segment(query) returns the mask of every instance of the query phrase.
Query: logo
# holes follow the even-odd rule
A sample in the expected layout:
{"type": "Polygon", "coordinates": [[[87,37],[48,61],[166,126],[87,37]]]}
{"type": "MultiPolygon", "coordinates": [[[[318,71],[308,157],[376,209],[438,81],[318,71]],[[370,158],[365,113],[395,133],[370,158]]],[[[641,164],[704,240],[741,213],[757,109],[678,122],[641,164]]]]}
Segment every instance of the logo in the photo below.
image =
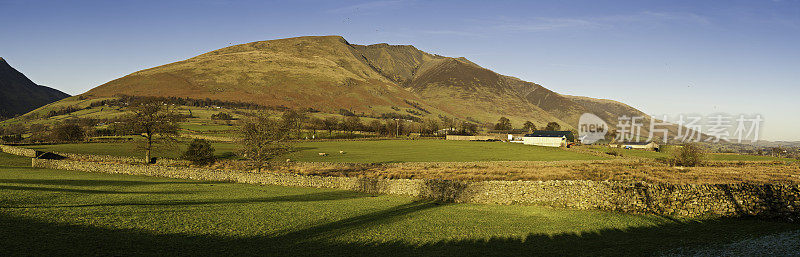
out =
{"type": "Polygon", "coordinates": [[[591,113],[585,113],[580,116],[578,127],[579,139],[583,144],[591,144],[605,138],[605,137],[609,130],[608,124],[599,117],[591,113]]]}

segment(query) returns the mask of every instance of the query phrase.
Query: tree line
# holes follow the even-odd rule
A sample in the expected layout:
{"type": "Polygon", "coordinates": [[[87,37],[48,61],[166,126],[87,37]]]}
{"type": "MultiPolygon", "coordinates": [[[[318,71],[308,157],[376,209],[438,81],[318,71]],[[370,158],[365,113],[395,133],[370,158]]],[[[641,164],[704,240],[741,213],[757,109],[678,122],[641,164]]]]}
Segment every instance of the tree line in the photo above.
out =
{"type": "MultiPolygon", "coordinates": [[[[509,118],[501,117],[498,122],[494,124],[493,129],[499,131],[509,131],[514,129],[509,118]]],[[[544,130],[549,131],[561,131],[561,125],[556,122],[550,122],[545,126],[544,130]]],[[[536,126],[533,122],[529,121],[524,121],[522,129],[531,132],[538,130],[536,126]]]]}

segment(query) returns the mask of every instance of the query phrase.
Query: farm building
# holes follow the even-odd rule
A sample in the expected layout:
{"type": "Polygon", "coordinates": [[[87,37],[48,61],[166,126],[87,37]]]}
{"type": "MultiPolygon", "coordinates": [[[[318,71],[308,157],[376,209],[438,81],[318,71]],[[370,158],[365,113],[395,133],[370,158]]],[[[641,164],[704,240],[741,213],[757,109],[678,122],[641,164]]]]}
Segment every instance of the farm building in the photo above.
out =
{"type": "Polygon", "coordinates": [[[636,149],[651,150],[658,151],[660,147],[658,143],[651,141],[649,142],[631,142],[613,143],[608,145],[611,147],[618,147],[628,149],[636,149]]]}
{"type": "Polygon", "coordinates": [[[558,147],[567,146],[567,144],[574,141],[574,137],[571,131],[534,131],[533,133],[525,135],[522,140],[524,144],[531,145],[543,146],[552,147],[558,147]]]}
{"type": "Polygon", "coordinates": [[[486,132],[487,134],[491,135],[495,135],[499,138],[503,138],[503,141],[515,142],[516,141],[522,141],[522,138],[527,134],[531,133],[530,131],[522,129],[513,129],[511,130],[490,130],[486,132]]]}

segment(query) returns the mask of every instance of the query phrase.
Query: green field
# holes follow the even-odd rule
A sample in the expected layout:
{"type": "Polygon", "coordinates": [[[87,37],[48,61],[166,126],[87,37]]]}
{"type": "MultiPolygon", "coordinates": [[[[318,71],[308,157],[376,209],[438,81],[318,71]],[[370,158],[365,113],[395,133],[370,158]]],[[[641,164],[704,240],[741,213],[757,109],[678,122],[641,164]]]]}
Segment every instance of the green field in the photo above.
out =
{"type": "Polygon", "coordinates": [[[566,151],[562,149],[525,145],[513,143],[492,142],[450,141],[444,140],[387,140],[383,141],[353,141],[331,142],[313,142],[301,143],[296,145],[302,150],[291,155],[290,158],[300,161],[358,162],[362,163],[375,162],[454,162],[477,161],[526,161],[586,160],[603,159],[596,156],[566,151]],[[328,153],[329,156],[322,157],[317,154],[321,152],[328,153]],[[339,151],[345,151],[345,154],[339,154],[339,151]]]}
{"type": "Polygon", "coordinates": [[[180,128],[199,132],[216,131],[228,131],[235,130],[238,128],[230,125],[218,124],[213,124],[191,123],[185,122],[179,124],[180,128]]]}
{"type": "MultiPolygon", "coordinates": [[[[303,142],[294,144],[297,151],[281,158],[290,158],[295,161],[312,162],[348,162],[367,163],[390,162],[451,162],[474,161],[524,161],[589,160],[602,159],[602,157],[568,151],[562,149],[524,145],[512,143],[433,140],[383,140],[381,141],[349,141],[303,142]],[[328,156],[319,156],[319,153],[328,153],[328,156]],[[342,150],[346,154],[339,154],[342,150]]],[[[88,143],[32,146],[28,147],[36,150],[121,156],[143,156],[142,151],[136,149],[135,144],[129,143],[88,143]]],[[[234,143],[213,143],[217,155],[236,152],[238,146],[234,143]]],[[[160,156],[164,157],[177,158],[186,146],[184,143],[180,148],[168,151],[161,151],[160,156]]]]}
{"type": "MultiPolygon", "coordinates": [[[[532,146],[512,143],[490,142],[453,141],[426,139],[422,140],[379,140],[304,142],[294,143],[295,152],[279,158],[303,162],[337,162],[360,163],[419,162],[457,162],[480,161],[547,161],[570,160],[590,160],[605,159],[602,157],[555,148],[532,146]],[[319,153],[327,153],[329,156],[320,156],[319,153]],[[346,154],[339,154],[342,150],[346,154]]],[[[143,151],[134,143],[84,143],[82,144],[67,144],[28,146],[28,148],[44,151],[50,151],[102,155],[123,156],[144,156],[143,151]]],[[[797,161],[792,159],[763,156],[728,154],[709,154],[707,159],[715,161],[797,161]]],[[[670,157],[669,150],[661,152],[629,149],[617,149],[623,156],[653,159],[670,157]]],[[[239,150],[238,145],[234,143],[212,143],[218,156],[230,158],[239,150]]],[[[178,158],[189,142],[185,140],[175,147],[157,151],[156,156],[171,158],[178,158]]],[[[589,149],[602,153],[608,152],[608,147],[589,146],[589,149]]]]}
{"type": "Polygon", "coordinates": [[[635,215],[596,211],[578,211],[529,206],[513,206],[439,203],[398,196],[374,195],[334,190],[267,186],[65,171],[29,168],[29,159],[0,154],[0,245],[0,255],[104,255],[260,255],[323,256],[442,255],[446,256],[525,255],[648,255],[680,247],[692,248],[731,242],[746,238],[800,229],[800,224],[738,219],[691,221],[644,215],[635,215]]]}

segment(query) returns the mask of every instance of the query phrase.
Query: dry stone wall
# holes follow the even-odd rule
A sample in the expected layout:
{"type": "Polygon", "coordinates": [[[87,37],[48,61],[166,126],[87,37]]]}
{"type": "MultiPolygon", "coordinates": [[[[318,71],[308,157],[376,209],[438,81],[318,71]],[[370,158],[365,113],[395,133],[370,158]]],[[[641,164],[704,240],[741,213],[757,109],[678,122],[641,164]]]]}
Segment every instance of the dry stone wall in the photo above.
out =
{"type": "Polygon", "coordinates": [[[13,146],[4,145],[0,145],[0,151],[4,152],[9,154],[22,156],[29,157],[33,158],[37,156],[37,151],[35,150],[29,149],[13,146]]]}
{"type": "MultiPolygon", "coordinates": [[[[140,158],[123,156],[99,155],[78,154],[72,153],[58,152],[54,152],[54,153],[68,158],[73,160],[93,162],[108,162],[126,164],[141,164],[145,162],[144,158],[140,158]]],[[[172,166],[188,166],[192,163],[189,161],[176,159],[162,158],[158,158],[156,162],[157,165],[172,166]]]]}
{"type": "Polygon", "coordinates": [[[264,173],[152,165],[136,165],[88,162],[69,160],[52,160],[32,159],[32,167],[95,172],[151,176],[274,185],[342,189],[377,194],[403,195],[456,202],[498,204],[531,204],[574,209],[591,209],[676,216],[682,217],[753,216],[797,220],[800,216],[800,186],[791,184],[751,184],[685,185],[616,182],[612,181],[496,181],[470,182],[439,180],[401,179],[386,179],[312,176],[278,173],[264,173]]]}

